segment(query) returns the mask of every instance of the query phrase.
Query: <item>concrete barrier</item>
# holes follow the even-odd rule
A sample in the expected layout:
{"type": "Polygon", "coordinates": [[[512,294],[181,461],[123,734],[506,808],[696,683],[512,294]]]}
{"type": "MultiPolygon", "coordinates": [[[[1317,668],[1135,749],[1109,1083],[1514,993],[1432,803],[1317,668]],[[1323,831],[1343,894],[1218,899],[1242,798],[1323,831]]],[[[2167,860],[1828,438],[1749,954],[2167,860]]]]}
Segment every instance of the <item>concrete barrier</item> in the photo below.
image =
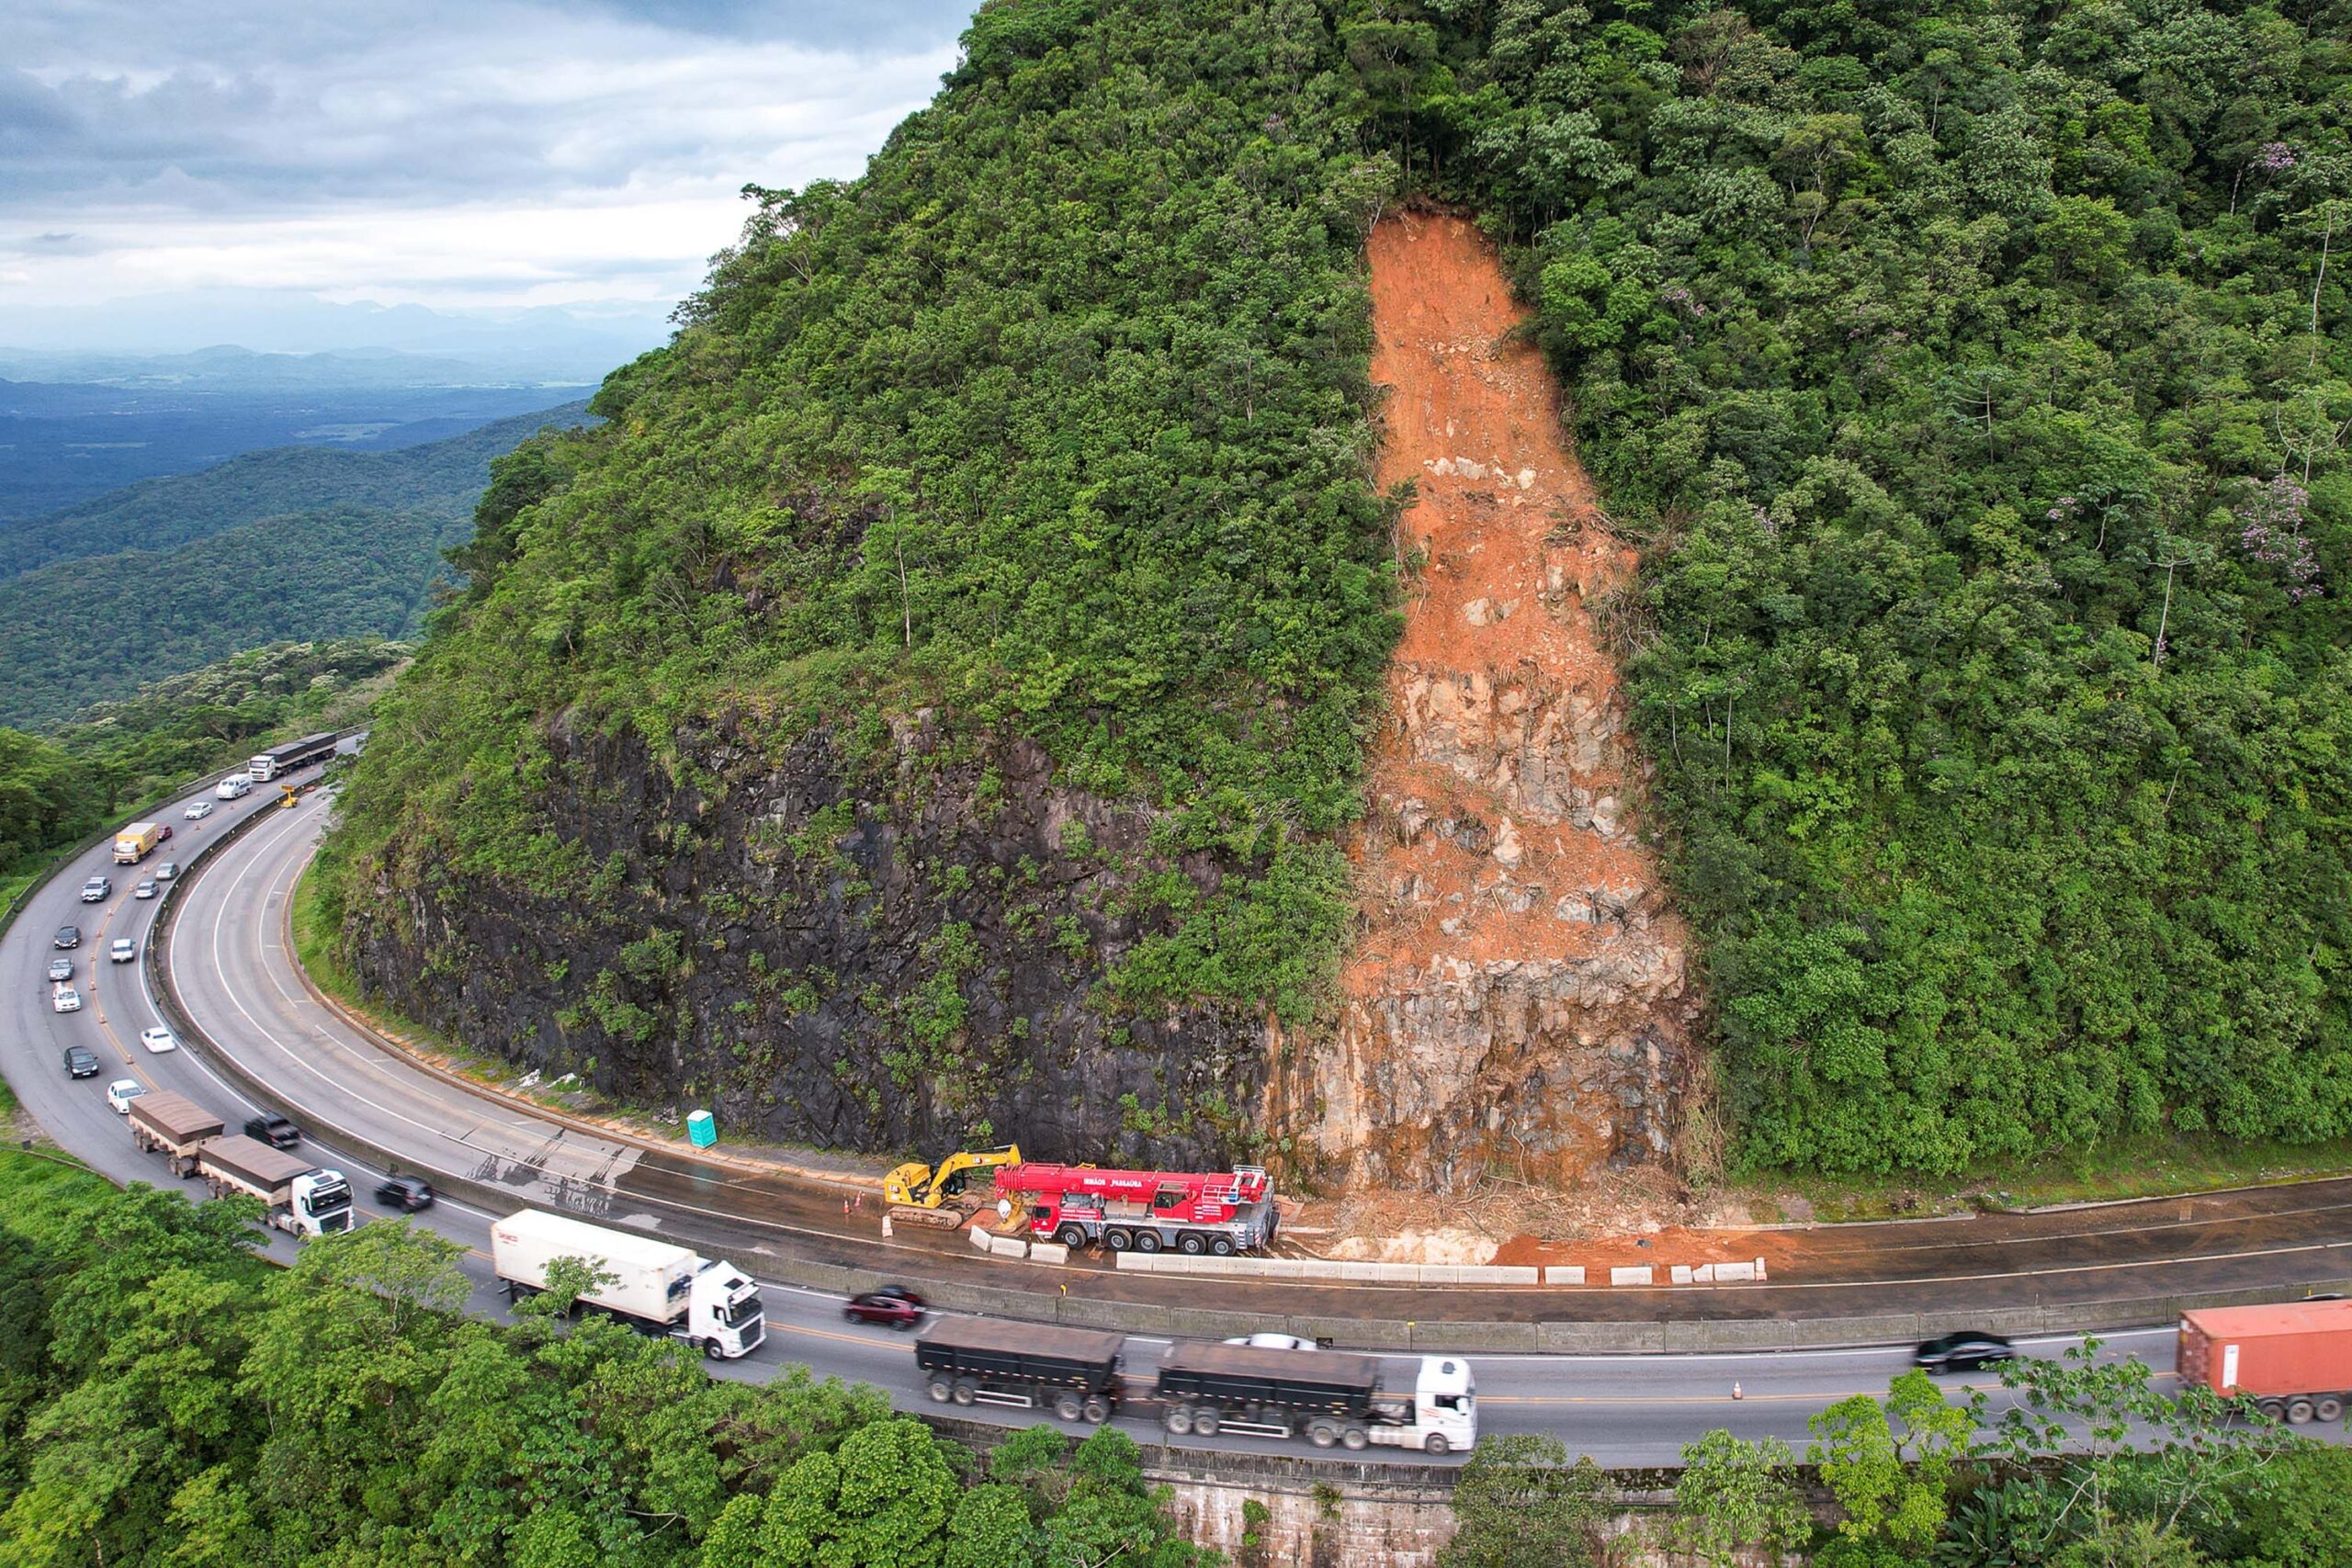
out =
{"type": "Polygon", "coordinates": [[[1235,1257],[1224,1258],[1126,1252],[1116,1255],[1116,1267],[1130,1271],[1185,1275],[1338,1280],[1366,1283],[1408,1284],[1476,1284],[1532,1286],[1542,1282],[1542,1270],[1531,1266],[1426,1265],[1363,1261],[1235,1257]]]}
{"type": "Polygon", "coordinates": [[[1581,1286],[1585,1284],[1586,1269],[1581,1266],[1545,1266],[1542,1271],[1542,1282],[1546,1285],[1567,1286],[1581,1286]]]}
{"type": "Polygon", "coordinates": [[[1634,1286],[1646,1286],[1653,1283],[1653,1269],[1649,1266],[1619,1266],[1611,1268],[1611,1283],[1613,1289],[1634,1286]]]}
{"type": "Polygon", "coordinates": [[[1061,1244],[1038,1242],[1029,1244],[1029,1256],[1033,1260],[1058,1265],[1067,1264],[1069,1248],[1061,1244]]]}
{"type": "Polygon", "coordinates": [[[982,1226],[975,1225],[967,1230],[967,1238],[975,1249],[983,1252],[991,1251],[991,1236],[982,1226]]]}

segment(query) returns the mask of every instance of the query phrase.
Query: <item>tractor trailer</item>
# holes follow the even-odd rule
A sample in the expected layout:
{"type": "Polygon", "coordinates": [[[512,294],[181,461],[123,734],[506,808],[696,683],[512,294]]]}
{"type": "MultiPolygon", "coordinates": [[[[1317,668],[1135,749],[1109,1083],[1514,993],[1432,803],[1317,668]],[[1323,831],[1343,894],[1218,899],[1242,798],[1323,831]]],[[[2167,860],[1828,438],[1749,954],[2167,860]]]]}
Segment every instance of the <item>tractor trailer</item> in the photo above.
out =
{"type": "Polygon", "coordinates": [[[245,1135],[225,1135],[224,1120],[174,1091],[153,1091],[132,1099],[125,1114],[132,1141],[142,1151],[161,1154],[175,1178],[202,1177],[215,1197],[238,1192],[263,1200],[268,1224],[307,1238],[348,1230],[355,1224],[349,1184],[338,1171],[322,1168],[245,1135]]]}
{"type": "Polygon", "coordinates": [[[1121,1398],[1122,1335],[1052,1325],[966,1318],[936,1320],[916,1343],[915,1353],[930,1397],[937,1403],[985,1404],[1022,1408],[1050,1408],[1065,1421],[1105,1422],[1121,1398]]]}
{"type": "Polygon", "coordinates": [[[336,736],[329,732],[310,736],[272,748],[249,759],[246,774],[252,783],[264,783],[303,767],[325,761],[334,753],[336,736]]]}
{"type": "Polygon", "coordinates": [[[1409,1377],[1392,1377],[1379,1357],[1317,1350],[1263,1348],[1241,1345],[1179,1343],[1160,1360],[1155,1388],[1164,1427],[1170,1434],[1213,1435],[1221,1430],[1250,1436],[1289,1438],[1303,1435],[1317,1447],[1396,1446],[1436,1455],[1470,1450],[1475,1445],[1476,1429],[1475,1380],[1466,1360],[1459,1357],[1419,1357],[1409,1377]]]}
{"type": "Polygon", "coordinates": [[[2226,1396],[2250,1395],[2264,1415],[2291,1423],[2337,1423],[2352,1406],[2352,1299],[2196,1310],[2183,1314],[2178,1329],[2176,1369],[2183,1383],[2200,1383],[2226,1396]]]}
{"type": "Polygon", "coordinates": [[[758,1347],[764,1338],[763,1314],[757,1284],[725,1260],[705,1259],[687,1247],[642,1234],[612,1230],[538,1211],[525,1210],[496,1222],[492,1231],[493,1270],[511,1298],[545,1292],[552,1265],[564,1258],[580,1260],[605,1278],[580,1300],[647,1331],[685,1340],[712,1359],[739,1359],[758,1347]]]}
{"type": "Polygon", "coordinates": [[[216,1198],[238,1192],[261,1199],[266,1206],[266,1222],[290,1234],[309,1237],[348,1231],[354,1224],[351,1187],[339,1171],[312,1167],[309,1162],[246,1135],[233,1134],[209,1140],[198,1151],[197,1168],[216,1198]]]}

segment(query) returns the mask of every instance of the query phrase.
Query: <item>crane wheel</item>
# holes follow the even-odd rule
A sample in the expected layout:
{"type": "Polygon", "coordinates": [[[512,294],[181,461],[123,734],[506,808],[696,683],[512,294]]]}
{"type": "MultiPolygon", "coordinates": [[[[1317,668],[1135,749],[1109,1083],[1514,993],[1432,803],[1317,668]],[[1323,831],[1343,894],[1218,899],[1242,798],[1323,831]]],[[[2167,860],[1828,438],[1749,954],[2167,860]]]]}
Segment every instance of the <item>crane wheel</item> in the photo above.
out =
{"type": "Polygon", "coordinates": [[[1209,1245],[1209,1250],[1212,1255],[1222,1258],[1233,1256],[1237,1248],[1229,1236],[1218,1235],[1212,1238],[1209,1245]]]}
{"type": "Polygon", "coordinates": [[[1178,1240],[1178,1250],[1185,1256],[1195,1257],[1203,1255],[1207,1250],[1207,1244],[1204,1238],[1197,1233],[1184,1233],[1178,1240]]]}
{"type": "Polygon", "coordinates": [[[1136,1233],[1134,1239],[1136,1250],[1143,1253],[1155,1254],[1162,1250],[1163,1245],[1162,1239],[1158,1232],[1153,1230],[1145,1230],[1136,1233]]]}
{"type": "Polygon", "coordinates": [[[1125,1251],[1134,1244],[1135,1238],[1127,1230],[1113,1226],[1102,1233],[1102,1243],[1106,1249],[1114,1253],[1125,1251]]]}
{"type": "Polygon", "coordinates": [[[1059,1245],[1073,1252],[1082,1249],[1088,1242],[1087,1234],[1081,1226],[1073,1224],[1065,1225],[1057,1232],[1056,1239],[1059,1245]]]}

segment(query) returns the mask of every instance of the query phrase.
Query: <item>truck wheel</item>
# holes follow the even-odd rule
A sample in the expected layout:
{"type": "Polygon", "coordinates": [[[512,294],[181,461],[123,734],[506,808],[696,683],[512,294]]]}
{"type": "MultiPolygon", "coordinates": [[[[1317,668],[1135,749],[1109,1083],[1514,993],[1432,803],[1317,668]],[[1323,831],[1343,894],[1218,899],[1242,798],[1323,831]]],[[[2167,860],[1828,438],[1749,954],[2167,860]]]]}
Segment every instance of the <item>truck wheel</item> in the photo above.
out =
{"type": "Polygon", "coordinates": [[[1196,1233],[1184,1233],[1179,1237],[1178,1249],[1184,1256],[1199,1257],[1206,1251],[1206,1243],[1204,1237],[1196,1233]]]}
{"type": "Polygon", "coordinates": [[[2342,1419],[2345,1412],[2345,1402],[2342,1396],[2334,1394],[2317,1396],[2314,1401],[2314,1413],[2317,1419],[2324,1423],[2333,1424],[2342,1419]]]}
{"type": "Polygon", "coordinates": [[[2287,1406],[2286,1418],[2289,1423],[2295,1425],[2307,1424],[2312,1419],[2314,1413],[2312,1402],[2306,1397],[2297,1397],[2290,1400],[2287,1406]]]}
{"type": "Polygon", "coordinates": [[[1192,1416],[1188,1406],[1177,1404],[1169,1408],[1163,1415],[1163,1427],[1169,1432],[1175,1435],[1188,1435],[1192,1430],[1192,1416]]]}
{"type": "Polygon", "coordinates": [[[1444,1456],[1450,1451],[1450,1445],[1443,1434],[1432,1433],[1427,1438],[1424,1446],[1424,1451],[1432,1456],[1444,1456]]]}
{"type": "Polygon", "coordinates": [[[1310,1422],[1307,1430],[1308,1439],[1313,1446],[1327,1449],[1335,1445],[1339,1440],[1340,1433],[1335,1424],[1328,1420],[1319,1418],[1310,1422]]]}
{"type": "Polygon", "coordinates": [[[950,1400],[953,1391],[950,1383],[945,1379],[933,1378],[927,1384],[927,1393],[933,1401],[938,1403],[946,1403],[950,1400]]]}
{"type": "Polygon", "coordinates": [[[1236,1250],[1234,1244],[1229,1236],[1218,1235],[1211,1239],[1208,1250],[1215,1256],[1222,1258],[1233,1256],[1236,1250]]]}
{"type": "Polygon", "coordinates": [[[951,1392],[953,1402],[958,1405],[968,1406],[974,1404],[978,1391],[977,1386],[970,1379],[959,1379],[954,1384],[951,1392]]]}
{"type": "Polygon", "coordinates": [[[1081,1401],[1075,1393],[1064,1393],[1055,1397],[1054,1410],[1057,1416],[1063,1421],[1075,1422],[1080,1419],[1083,1413],[1083,1405],[1081,1401]]]}
{"type": "Polygon", "coordinates": [[[1085,1420],[1090,1423],[1099,1425],[1107,1420],[1111,1408],[1109,1402],[1101,1395],[1091,1395],[1084,1402],[1083,1414],[1085,1420]]]}
{"type": "MultiPolygon", "coordinates": [[[[1114,1227],[1103,1232],[1102,1240],[1105,1248],[1114,1253],[1127,1250],[1136,1239],[1125,1229],[1114,1227]]],[[[1143,1250],[1153,1250],[1149,1246],[1143,1250]]]]}
{"type": "Polygon", "coordinates": [[[702,1341],[701,1348],[705,1359],[714,1360],[722,1359],[722,1349],[718,1341],[712,1338],[702,1341]]]}
{"type": "Polygon", "coordinates": [[[1351,1451],[1361,1450],[1367,1447],[1369,1440],[1368,1433],[1363,1427],[1351,1424],[1341,1431],[1341,1444],[1351,1451]]]}
{"type": "Polygon", "coordinates": [[[1195,1435],[1211,1436],[1217,1431],[1220,1422],[1220,1413],[1215,1409],[1207,1406],[1199,1406],[1193,1411],[1192,1427],[1195,1435]]]}
{"type": "Polygon", "coordinates": [[[1064,1225],[1057,1234],[1057,1242],[1070,1251],[1079,1251],[1084,1247],[1088,1238],[1085,1230],[1080,1226],[1073,1224],[1064,1225]]]}
{"type": "Polygon", "coordinates": [[[2283,1419],[2285,1409],[2283,1402],[2276,1398],[2264,1398],[2256,1402],[2256,1412],[2265,1418],[2275,1421],[2283,1419]]]}
{"type": "Polygon", "coordinates": [[[1143,1230],[1136,1233],[1133,1238],[1136,1251],[1148,1254],[1156,1254],[1162,1250],[1163,1243],[1159,1232],[1151,1230],[1143,1230]]]}

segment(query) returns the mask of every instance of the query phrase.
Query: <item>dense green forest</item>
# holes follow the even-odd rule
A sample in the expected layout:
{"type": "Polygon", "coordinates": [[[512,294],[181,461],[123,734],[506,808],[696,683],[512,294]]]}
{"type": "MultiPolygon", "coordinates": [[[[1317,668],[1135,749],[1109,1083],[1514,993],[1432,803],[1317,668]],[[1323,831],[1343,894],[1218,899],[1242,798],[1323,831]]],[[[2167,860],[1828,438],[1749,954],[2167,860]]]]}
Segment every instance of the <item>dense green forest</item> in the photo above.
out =
{"type": "Polygon", "coordinates": [[[0,723],[49,728],[94,702],[128,696],[139,687],[262,644],[290,639],[403,638],[421,634],[436,587],[450,576],[443,553],[467,536],[465,521],[433,513],[394,513],[356,506],[338,506],[254,522],[179,547],[56,562],[0,582],[0,622],[10,633],[0,648],[0,723]]]}
{"type": "Polygon", "coordinates": [[[198,541],[263,519],[338,506],[463,519],[481,494],[490,462],[545,425],[576,423],[584,405],[571,403],[495,422],[444,440],[384,453],[348,452],[322,446],[288,446],[244,454],[198,472],[148,479],[51,514],[0,525],[0,581],[54,561],[164,549],[198,541]]]}
{"type": "MultiPolygon", "coordinates": [[[[559,1311],[586,1273],[523,1305],[512,1327],[469,1316],[459,1244],[390,1220],[312,1242],[283,1270],[256,1258],[258,1205],[243,1198],[197,1206],[143,1185],[121,1194],[93,1177],[14,1151],[0,1155],[0,1568],[312,1568],[458,1563],[497,1568],[1181,1568],[1212,1560],[1181,1540],[1142,1476],[1136,1443],[1115,1426],[1079,1442],[1039,1426],[978,1455],[892,1411],[881,1393],[791,1371],[763,1384],[709,1378],[691,1349],[591,1315],[567,1325],[559,1311]]],[[[1634,1519],[1634,1536],[1712,1568],[1804,1556],[1823,1568],[2342,1568],[2352,1563],[2352,1451],[2231,1416],[2210,1393],[2158,1391],[2143,1364],[2079,1354],[2012,1370],[2018,1408],[1996,1421],[1976,1403],[1953,1404],[1917,1371],[1817,1413],[1804,1453],[1834,1505],[1826,1527],[1810,1515],[1788,1445],[1711,1432],[1686,1448],[1672,1506],[1634,1519]],[[2105,1433],[2081,1445],[2057,1423],[2105,1433]]],[[[1487,1436],[1461,1474],[1442,1568],[1571,1568],[1623,1560],[1609,1478],[1549,1436],[1487,1436]]],[[[1240,1568],[1276,1561],[1245,1542],[1240,1568]]]]}
{"type": "Polygon", "coordinates": [[[349,723],[372,698],[378,682],[409,657],[408,645],[370,638],[274,644],[146,686],[130,699],[94,705],[50,737],[0,728],[0,883],[44,852],[79,840],[133,806],[248,755],[261,738],[349,723]]]}
{"type": "Polygon", "coordinates": [[[471,603],[424,655],[352,798],[356,853],[403,832],[469,874],[588,874],[534,849],[534,717],[559,712],[668,745],[683,721],[727,709],[767,716],[778,745],[820,718],[942,704],[953,721],[1036,738],[1072,781],[1166,807],[1166,843],[1224,856],[1221,890],[1167,889],[1182,921],[1110,978],[1128,998],[1222,997],[1308,1016],[1345,936],[1348,888],[1328,833],[1356,812],[1359,750],[1394,623],[1385,510],[1368,491],[1363,236],[1384,205],[1422,199],[1474,209],[1508,251],[1618,526],[1645,550],[1639,587],[1601,606],[1658,771],[1652,813],[1702,950],[1739,1161],[1933,1172],[2152,1132],[2315,1139],[2352,1134],[2347,618],[2335,577],[2352,541],[2352,356],[2339,249],[2352,220],[2352,14],[2337,0],[2272,7],[2157,0],[1848,7],[1498,0],[1236,0],[1196,6],[1034,1],[985,7],[956,72],[854,183],[770,192],[666,349],[614,376],[596,402],[610,428],[545,446],[481,524],[471,603]]]}
{"type": "Polygon", "coordinates": [[[1415,185],[1476,203],[1507,243],[1619,525],[1646,547],[1643,588],[1610,609],[1653,755],[1675,881],[1705,947],[1740,1148],[1751,1162],[1932,1170],[2162,1130],[2302,1139],[2352,1134],[2352,340],[2340,252],[2352,221],[2352,8],[2116,0],[2058,6],[1582,6],[1437,1],[1376,36],[1391,76],[1382,140],[1411,158],[1415,185]]]}
{"type": "MultiPolygon", "coordinates": [[[[1180,1568],[1197,1562],[1140,1478],[1136,1443],[1114,1427],[1078,1444],[1046,1427],[1012,1438],[982,1460],[898,1416],[877,1392],[795,1372],[763,1384],[710,1379],[692,1352],[594,1315],[566,1328],[552,1309],[506,1328],[461,1314],[469,1294],[458,1244],[390,1222],[311,1245],[283,1271],[256,1258],[258,1207],[243,1199],[192,1207],[174,1191],[130,1192],[13,1153],[0,1156],[0,1559],[5,1568],[229,1568],[232,1565],[511,1564],[524,1568],[1010,1568],[1109,1563],[1180,1568]]],[[[560,1290],[531,1304],[560,1308],[560,1290]]]]}

